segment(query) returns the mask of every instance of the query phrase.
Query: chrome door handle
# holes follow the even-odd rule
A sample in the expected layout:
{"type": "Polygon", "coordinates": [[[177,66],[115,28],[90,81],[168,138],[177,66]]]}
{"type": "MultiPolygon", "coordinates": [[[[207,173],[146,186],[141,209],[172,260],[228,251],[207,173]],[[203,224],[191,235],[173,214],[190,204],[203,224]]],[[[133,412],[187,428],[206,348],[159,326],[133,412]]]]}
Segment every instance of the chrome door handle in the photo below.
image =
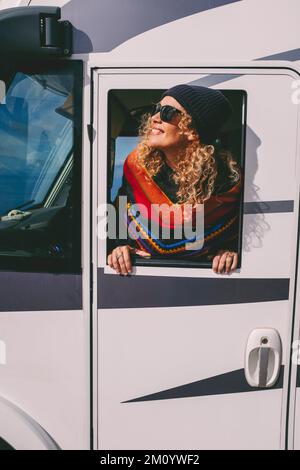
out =
{"type": "Polygon", "coordinates": [[[251,387],[264,388],[269,388],[275,385],[280,373],[281,368],[282,350],[281,340],[278,332],[274,329],[261,328],[252,331],[248,339],[245,357],[245,374],[247,382],[251,387]]]}

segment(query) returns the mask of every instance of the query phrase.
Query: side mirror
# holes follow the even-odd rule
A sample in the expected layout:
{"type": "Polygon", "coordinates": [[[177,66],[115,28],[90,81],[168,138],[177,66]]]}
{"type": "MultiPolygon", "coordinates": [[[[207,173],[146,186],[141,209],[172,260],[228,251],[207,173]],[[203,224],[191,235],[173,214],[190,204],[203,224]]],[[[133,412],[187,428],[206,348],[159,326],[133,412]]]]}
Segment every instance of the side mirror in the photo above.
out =
{"type": "Polygon", "coordinates": [[[0,50],[0,58],[4,56],[11,58],[28,56],[35,58],[56,57],[66,57],[72,55],[72,26],[70,22],[66,21],[58,21],[61,17],[61,9],[58,7],[40,7],[18,7],[4,10],[0,10],[0,29],[1,33],[0,50]]]}

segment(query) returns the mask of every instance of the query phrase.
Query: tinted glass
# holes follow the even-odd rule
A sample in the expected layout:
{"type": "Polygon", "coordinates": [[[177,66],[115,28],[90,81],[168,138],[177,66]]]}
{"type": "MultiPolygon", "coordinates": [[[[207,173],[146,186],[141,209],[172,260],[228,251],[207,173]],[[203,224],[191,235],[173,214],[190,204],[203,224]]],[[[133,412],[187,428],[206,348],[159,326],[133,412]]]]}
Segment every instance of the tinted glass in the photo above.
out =
{"type": "Polygon", "coordinates": [[[80,228],[80,123],[81,107],[80,90],[76,84],[78,76],[69,65],[66,70],[31,73],[19,70],[3,74],[2,80],[5,84],[6,93],[0,107],[0,267],[11,266],[15,269],[23,267],[42,270],[71,269],[77,264],[80,250],[78,239],[80,228]]]}

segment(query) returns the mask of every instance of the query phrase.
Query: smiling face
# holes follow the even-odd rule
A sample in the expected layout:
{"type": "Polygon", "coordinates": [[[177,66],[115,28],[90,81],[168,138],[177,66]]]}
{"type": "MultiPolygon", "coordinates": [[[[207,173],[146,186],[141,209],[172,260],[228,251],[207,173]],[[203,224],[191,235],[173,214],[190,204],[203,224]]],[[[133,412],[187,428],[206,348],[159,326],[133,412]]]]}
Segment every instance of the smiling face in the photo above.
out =
{"type": "MultiPolygon", "coordinates": [[[[163,152],[168,152],[184,148],[187,144],[187,139],[185,135],[180,134],[180,129],[178,126],[181,118],[180,114],[175,114],[170,123],[162,121],[160,117],[160,113],[154,114],[151,119],[151,131],[148,138],[148,143],[150,147],[154,148],[163,152]]],[[[161,106],[168,105],[174,107],[180,111],[185,112],[184,108],[177,102],[177,100],[170,96],[165,96],[160,102],[161,106]]]]}

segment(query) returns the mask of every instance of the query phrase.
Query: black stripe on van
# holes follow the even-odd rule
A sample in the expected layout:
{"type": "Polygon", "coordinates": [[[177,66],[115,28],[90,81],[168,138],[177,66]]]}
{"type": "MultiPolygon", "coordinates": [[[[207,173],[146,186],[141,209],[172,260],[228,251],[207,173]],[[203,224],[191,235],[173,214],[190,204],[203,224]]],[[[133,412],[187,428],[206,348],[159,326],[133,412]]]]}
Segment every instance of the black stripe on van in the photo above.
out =
{"type": "Polygon", "coordinates": [[[231,304],[287,300],[289,296],[289,279],[259,279],[227,278],[216,277],[212,278],[190,278],[161,276],[121,276],[114,274],[105,274],[103,268],[98,268],[98,308],[102,309],[117,308],[145,308],[191,306],[231,304]]]}
{"type": "Polygon", "coordinates": [[[33,273],[0,272],[0,312],[31,311],[62,310],[82,310],[82,275],[33,273]]]}
{"type": "MultiPolygon", "coordinates": [[[[247,382],[245,376],[244,369],[233,371],[202,380],[197,381],[147,395],[122,402],[123,403],[129,403],[151,401],[159,400],[176,399],[194,397],[240,393],[262,391],[266,391],[271,389],[265,388],[252,388],[247,382]]],[[[270,390],[279,389],[283,388],[284,365],[281,369],[279,378],[275,386],[270,390]]]]}

